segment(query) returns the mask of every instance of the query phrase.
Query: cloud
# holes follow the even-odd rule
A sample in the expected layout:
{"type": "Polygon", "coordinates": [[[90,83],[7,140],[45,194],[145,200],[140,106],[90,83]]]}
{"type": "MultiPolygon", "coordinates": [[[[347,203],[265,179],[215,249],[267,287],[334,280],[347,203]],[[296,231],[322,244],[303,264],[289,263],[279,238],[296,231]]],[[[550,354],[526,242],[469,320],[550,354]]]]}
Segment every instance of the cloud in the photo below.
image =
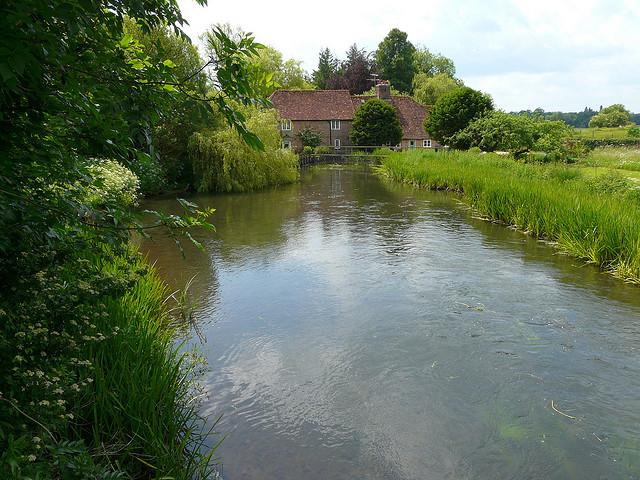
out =
{"type": "Polygon", "coordinates": [[[428,0],[391,3],[379,0],[349,2],[333,0],[311,5],[292,0],[282,0],[276,3],[251,0],[240,3],[228,2],[213,2],[206,8],[199,7],[193,1],[179,0],[183,13],[190,23],[186,33],[197,36],[213,23],[228,22],[255,33],[257,40],[279,49],[286,58],[300,59],[308,72],[316,68],[319,49],[328,47],[341,57],[353,42],[370,51],[374,50],[390,29],[396,27],[407,32],[411,41],[452,58],[462,79],[471,86],[479,86],[493,95],[499,106],[508,110],[518,110],[542,106],[546,109],[582,110],[586,105],[597,107],[601,104],[623,103],[635,111],[640,111],[640,98],[637,85],[640,74],[640,28],[640,11],[635,0],[538,0],[534,2],[501,0],[474,1],[464,0],[428,0]]]}

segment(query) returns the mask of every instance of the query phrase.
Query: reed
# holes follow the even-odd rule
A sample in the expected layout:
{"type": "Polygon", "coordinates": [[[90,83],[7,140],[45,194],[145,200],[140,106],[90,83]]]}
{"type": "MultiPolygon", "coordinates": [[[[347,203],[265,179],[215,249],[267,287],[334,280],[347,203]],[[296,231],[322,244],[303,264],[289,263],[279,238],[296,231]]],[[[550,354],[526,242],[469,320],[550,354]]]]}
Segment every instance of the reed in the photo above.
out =
{"type": "MultiPolygon", "coordinates": [[[[133,478],[148,477],[152,471],[152,477],[181,479],[216,478],[210,460],[214,452],[204,453],[202,446],[205,436],[201,434],[203,423],[198,415],[193,382],[193,364],[188,353],[183,352],[182,344],[176,342],[179,326],[168,317],[165,301],[169,294],[165,285],[151,268],[140,263],[137,268],[143,272],[124,296],[106,300],[106,313],[96,330],[115,333],[93,347],[94,387],[83,414],[94,446],[109,446],[101,454],[114,461],[133,478]]],[[[116,275],[121,270],[132,267],[111,262],[101,265],[103,269],[112,271],[116,275]]]]}
{"type": "Polygon", "coordinates": [[[559,248],[587,262],[595,264],[626,281],[640,283],[640,205],[634,192],[599,191],[578,169],[560,165],[521,164],[509,158],[465,152],[449,152],[443,153],[411,151],[387,155],[379,170],[393,180],[409,183],[422,188],[453,190],[462,194],[462,198],[488,218],[506,223],[532,235],[555,242],[559,248]]]}

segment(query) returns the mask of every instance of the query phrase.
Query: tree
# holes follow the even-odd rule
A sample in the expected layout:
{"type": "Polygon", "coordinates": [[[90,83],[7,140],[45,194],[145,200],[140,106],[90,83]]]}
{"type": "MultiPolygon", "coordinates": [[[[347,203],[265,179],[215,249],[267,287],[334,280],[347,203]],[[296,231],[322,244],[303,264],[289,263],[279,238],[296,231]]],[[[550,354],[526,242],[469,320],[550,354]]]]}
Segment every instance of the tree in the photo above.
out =
{"type": "Polygon", "coordinates": [[[362,104],[355,113],[350,134],[350,138],[355,145],[377,146],[380,145],[395,145],[401,142],[402,136],[402,128],[396,111],[393,106],[387,102],[376,99],[371,99],[362,104]]]}
{"type": "Polygon", "coordinates": [[[601,109],[599,113],[593,116],[589,122],[589,127],[620,127],[629,124],[631,120],[631,113],[621,104],[615,104],[608,107],[601,109]]]}
{"type": "Polygon", "coordinates": [[[392,86],[403,92],[410,93],[412,90],[412,81],[415,73],[414,60],[415,48],[412,43],[407,40],[407,34],[394,27],[379,45],[375,55],[376,64],[382,79],[389,80],[392,86]]]}
{"type": "Polygon", "coordinates": [[[318,131],[308,127],[307,127],[296,133],[301,142],[303,147],[308,146],[314,148],[320,146],[321,142],[321,135],[318,131]]]}
{"type": "Polygon", "coordinates": [[[371,85],[371,80],[374,66],[369,54],[364,50],[358,49],[357,45],[353,43],[347,52],[347,59],[342,65],[341,74],[344,79],[344,84],[351,94],[360,94],[369,89],[371,85]]]}
{"type": "Polygon", "coordinates": [[[425,120],[425,129],[433,138],[442,143],[448,144],[453,136],[458,132],[462,130],[473,120],[480,117],[493,110],[493,101],[489,96],[483,93],[472,89],[468,87],[460,87],[452,91],[441,96],[436,102],[433,108],[425,120]]]}
{"type": "Polygon", "coordinates": [[[312,79],[317,88],[322,89],[326,89],[328,80],[338,71],[338,61],[328,48],[320,50],[318,68],[312,73],[312,79]]]}
{"type": "Polygon", "coordinates": [[[428,76],[433,77],[440,74],[444,74],[452,78],[455,77],[456,69],[453,61],[447,57],[440,54],[431,53],[426,47],[420,46],[415,50],[413,58],[416,74],[424,74],[428,76]]]}
{"type": "Polygon", "coordinates": [[[419,73],[414,77],[413,84],[413,96],[415,100],[423,105],[434,105],[438,99],[444,94],[449,92],[459,87],[463,86],[463,82],[444,73],[439,73],[434,76],[430,76],[425,73],[419,73]]]}

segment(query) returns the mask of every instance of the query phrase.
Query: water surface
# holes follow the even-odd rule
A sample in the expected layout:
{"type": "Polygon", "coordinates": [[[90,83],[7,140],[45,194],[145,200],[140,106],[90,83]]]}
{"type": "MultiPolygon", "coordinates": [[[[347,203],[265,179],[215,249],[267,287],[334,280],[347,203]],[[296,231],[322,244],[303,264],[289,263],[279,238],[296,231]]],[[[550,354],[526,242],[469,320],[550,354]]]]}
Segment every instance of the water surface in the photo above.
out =
{"type": "MultiPolygon", "coordinates": [[[[202,206],[215,206],[217,233],[205,237],[206,254],[189,247],[184,261],[171,240],[160,238],[143,244],[167,281],[178,288],[196,274],[191,292],[202,299],[195,315],[207,342],[199,347],[210,363],[204,382],[209,395],[202,413],[224,417],[217,429],[227,435],[216,455],[223,461],[225,479],[627,479],[640,479],[640,289],[619,282],[522,234],[478,219],[455,196],[387,183],[365,169],[323,168],[304,170],[302,183],[277,190],[244,195],[200,196],[193,199],[202,206]]],[[[147,206],[172,210],[170,201],[154,201],[147,206]]]]}

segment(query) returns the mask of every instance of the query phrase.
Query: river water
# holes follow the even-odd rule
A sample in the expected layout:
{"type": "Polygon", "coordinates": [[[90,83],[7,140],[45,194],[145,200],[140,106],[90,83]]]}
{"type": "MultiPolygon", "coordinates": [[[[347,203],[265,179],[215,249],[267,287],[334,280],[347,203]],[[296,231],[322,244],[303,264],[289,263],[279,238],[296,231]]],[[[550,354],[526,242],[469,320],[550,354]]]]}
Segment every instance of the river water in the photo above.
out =
{"type": "MultiPolygon", "coordinates": [[[[200,299],[194,314],[205,341],[198,346],[210,364],[203,380],[208,395],[201,409],[213,419],[223,414],[216,430],[227,436],[217,452],[226,480],[249,479],[640,479],[640,288],[627,285],[518,232],[480,220],[452,194],[422,191],[386,182],[364,168],[317,167],[303,171],[301,183],[272,191],[241,195],[197,196],[192,199],[202,206],[214,206],[217,232],[201,237],[208,249],[205,254],[187,245],[184,260],[172,241],[160,236],[142,245],[169,283],[178,288],[195,275],[190,294],[200,299]]],[[[157,200],[144,206],[173,212],[175,202],[157,200]]]]}

